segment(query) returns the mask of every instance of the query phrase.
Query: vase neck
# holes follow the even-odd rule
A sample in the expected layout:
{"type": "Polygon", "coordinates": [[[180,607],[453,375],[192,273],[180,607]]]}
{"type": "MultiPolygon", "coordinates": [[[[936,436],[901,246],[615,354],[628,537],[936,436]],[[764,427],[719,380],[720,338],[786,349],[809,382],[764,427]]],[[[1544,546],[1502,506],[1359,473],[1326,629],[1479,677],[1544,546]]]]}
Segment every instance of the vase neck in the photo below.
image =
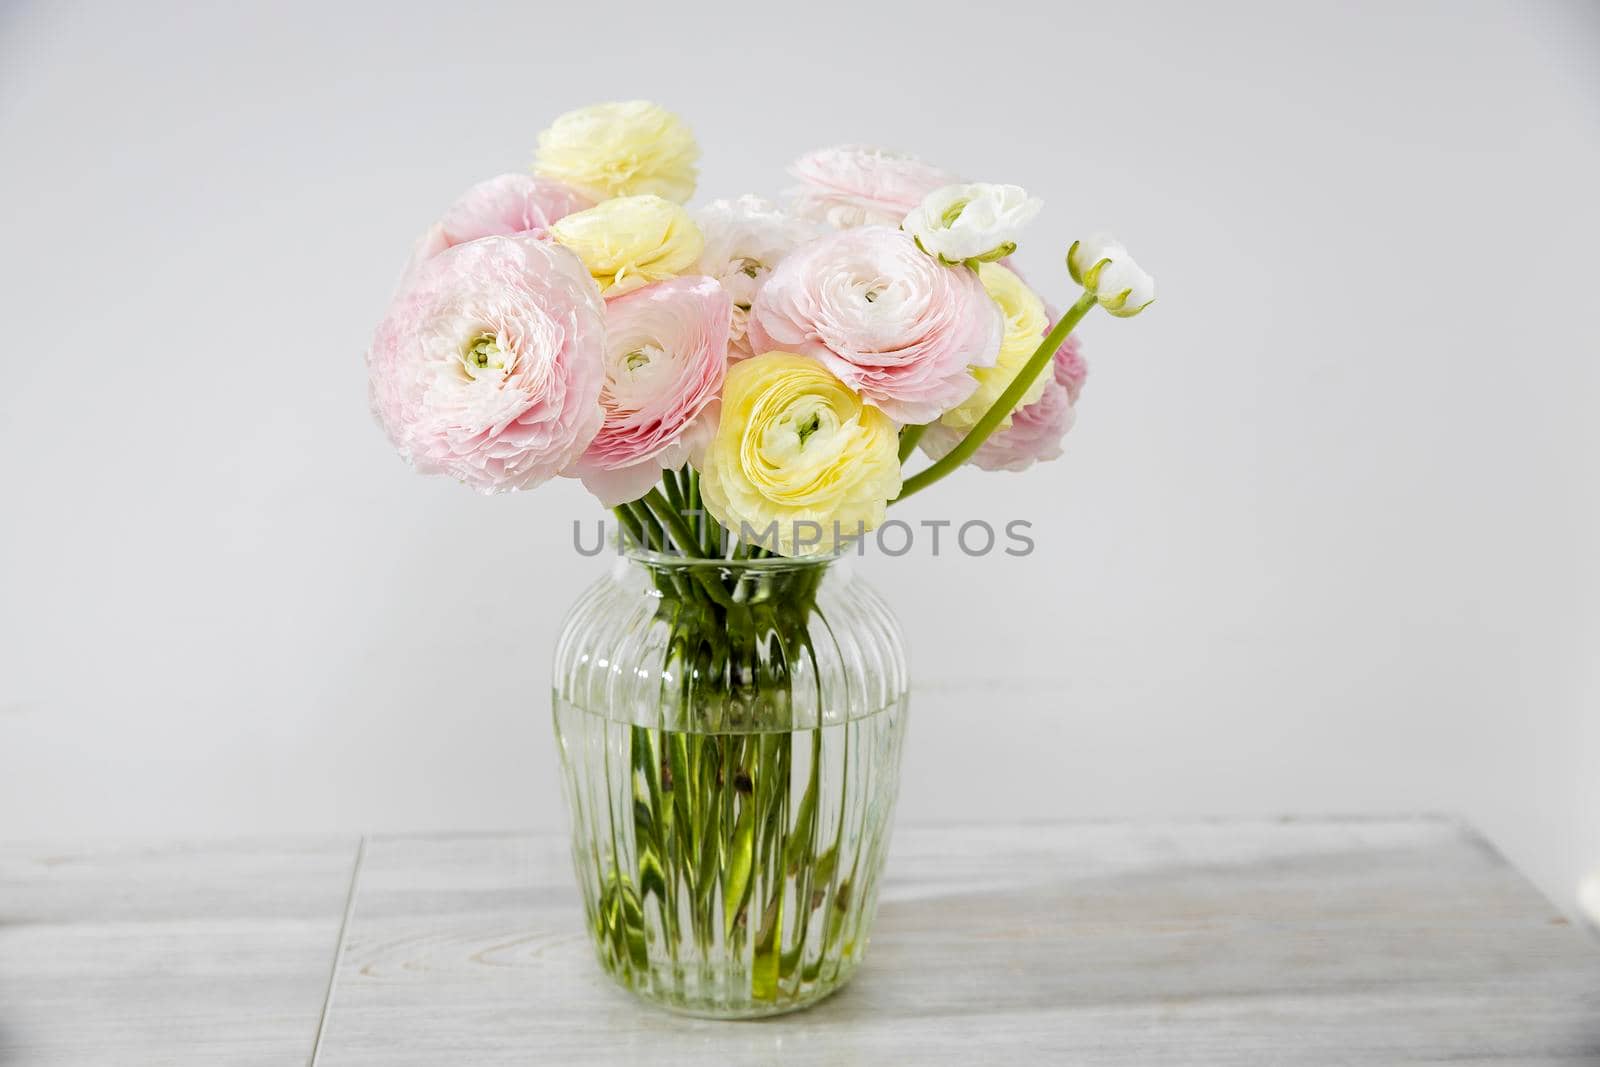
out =
{"type": "Polygon", "coordinates": [[[749,560],[691,558],[676,554],[628,551],[617,560],[617,576],[641,575],[665,595],[676,591],[726,608],[735,605],[783,602],[800,603],[813,601],[825,582],[830,587],[841,584],[850,576],[850,558],[840,554],[800,558],[771,557],[749,560]]]}

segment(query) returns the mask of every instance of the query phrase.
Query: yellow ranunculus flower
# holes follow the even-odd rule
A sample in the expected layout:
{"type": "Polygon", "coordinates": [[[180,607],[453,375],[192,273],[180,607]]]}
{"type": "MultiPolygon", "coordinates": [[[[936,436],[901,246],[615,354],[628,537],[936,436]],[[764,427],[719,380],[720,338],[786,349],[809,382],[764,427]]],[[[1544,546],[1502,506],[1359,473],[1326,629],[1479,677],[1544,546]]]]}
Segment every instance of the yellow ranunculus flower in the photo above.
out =
{"type": "MultiPolygon", "coordinates": [[[[974,426],[1011,383],[1037,349],[1049,327],[1048,314],[1041,299],[1012,271],[998,263],[990,262],[979,266],[979,279],[990,296],[1000,307],[1005,319],[1004,335],[998,359],[993,367],[973,368],[972,373],[979,383],[977,389],[967,400],[943,414],[939,422],[954,429],[967,430],[974,426]]],[[[1016,406],[1021,407],[1034,403],[1042,396],[1051,378],[1048,369],[1036,377],[1016,406]]],[[[998,428],[1010,427],[1012,417],[1008,413],[998,428]]]]}
{"type": "Polygon", "coordinates": [[[549,227],[552,238],[577,254],[589,270],[604,295],[614,296],[685,272],[698,260],[703,247],[703,237],[684,207],[655,195],[642,195],[607,200],[592,208],[566,215],[549,227]]]}
{"type": "Polygon", "coordinates": [[[694,194],[699,150],[691,131],[676,115],[646,100],[597,104],[564,114],[538,136],[538,154],[533,169],[536,175],[561,181],[600,201],[619,196],[654,194],[682,204],[694,194]]]}
{"type": "Polygon", "coordinates": [[[727,370],[718,428],[700,463],[703,500],[708,512],[737,536],[791,557],[832,551],[843,541],[877,527],[884,519],[887,502],[899,494],[902,480],[896,426],[884,413],[865,403],[817,360],[786,352],[771,352],[735,364],[727,370]]]}

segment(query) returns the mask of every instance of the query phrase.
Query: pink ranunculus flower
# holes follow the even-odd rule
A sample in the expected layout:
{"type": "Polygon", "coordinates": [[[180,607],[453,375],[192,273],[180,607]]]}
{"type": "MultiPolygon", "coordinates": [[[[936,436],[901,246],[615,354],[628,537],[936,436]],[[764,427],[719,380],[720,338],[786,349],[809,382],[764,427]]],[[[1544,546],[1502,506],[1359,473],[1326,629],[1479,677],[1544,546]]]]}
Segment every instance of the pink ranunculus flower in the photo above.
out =
{"type": "Polygon", "coordinates": [[[895,226],[931,192],[959,181],[957,177],[915,157],[871,146],[851,144],[819,149],[797,159],[789,171],[801,183],[789,192],[795,215],[839,228],[873,225],[895,226]]]}
{"type": "MultiPolygon", "coordinates": [[[[1077,403],[1088,373],[1088,367],[1081,353],[1081,346],[1077,335],[1069,335],[1053,356],[1052,370],[1055,380],[1066,388],[1073,404],[1077,403]]],[[[1044,305],[1048,318],[1047,334],[1060,320],[1061,314],[1058,307],[1046,299],[1044,305]]]]}
{"type": "Polygon", "coordinates": [[[927,423],[973,394],[978,384],[967,368],[994,366],[1004,331],[1004,317],[971,269],[946,267],[919,251],[910,235],[888,227],[868,226],[828,234],[802,246],[781,262],[756,297],[748,324],[749,344],[755,353],[778,350],[811,355],[870,403],[901,423],[927,423]]]}
{"type": "Polygon", "coordinates": [[[1087,365],[1081,354],[1081,346],[1075,336],[1069,336],[1054,356],[1053,371],[1055,380],[1067,390],[1069,398],[1074,405],[1078,402],[1088,371],[1087,365]]]}
{"type": "Polygon", "coordinates": [[[715,278],[685,276],[659,282],[614,298],[607,303],[603,388],[599,399],[606,415],[601,429],[571,470],[607,508],[641,498],[658,482],[662,470],[680,468],[715,431],[715,408],[725,373],[732,300],[715,278]]]}
{"type": "Polygon", "coordinates": [[[794,217],[760,198],[747,195],[731,200],[716,200],[693,213],[704,240],[704,248],[692,272],[716,278],[732,298],[733,309],[730,333],[729,358],[736,361],[753,355],[747,340],[747,321],[754,297],[774,269],[793,249],[819,233],[817,225],[794,217]]]}
{"type": "MultiPolygon", "coordinates": [[[[1052,364],[1052,380],[1038,401],[1013,411],[1011,425],[990,435],[968,462],[984,470],[1023,471],[1037,462],[1058,459],[1063,454],[1062,439],[1075,423],[1075,406],[1087,372],[1077,336],[1069,336],[1055,354],[1052,364]]],[[[941,459],[955,448],[966,432],[937,423],[928,426],[920,441],[921,449],[934,460],[941,459]]]]}
{"type": "Polygon", "coordinates": [[[570,250],[534,238],[493,236],[453,246],[422,263],[395,296],[367,354],[372,408],[401,455],[423,473],[449,475],[485,493],[532,488],[559,474],[582,453],[601,426],[602,351],[605,337],[604,305],[588,270],[570,250]]]}
{"type": "Polygon", "coordinates": [[[529,234],[542,237],[551,224],[568,214],[594,206],[591,199],[561,182],[513,172],[486,180],[469,188],[420,239],[414,249],[407,276],[413,273],[419,264],[450,247],[486,236],[529,234]]]}

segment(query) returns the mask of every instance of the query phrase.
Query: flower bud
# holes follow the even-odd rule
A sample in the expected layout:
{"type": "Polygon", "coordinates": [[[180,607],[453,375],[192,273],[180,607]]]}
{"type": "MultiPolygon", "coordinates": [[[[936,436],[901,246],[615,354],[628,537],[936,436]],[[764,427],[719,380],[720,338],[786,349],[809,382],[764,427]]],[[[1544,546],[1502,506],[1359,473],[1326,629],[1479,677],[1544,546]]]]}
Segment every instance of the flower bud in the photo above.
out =
{"type": "Polygon", "coordinates": [[[1153,278],[1140,268],[1121,244],[1106,236],[1098,236],[1074,242],[1068,252],[1067,265],[1073,280],[1095,295],[1101,306],[1116,317],[1132,317],[1155,301],[1156,291],[1153,278]]]}

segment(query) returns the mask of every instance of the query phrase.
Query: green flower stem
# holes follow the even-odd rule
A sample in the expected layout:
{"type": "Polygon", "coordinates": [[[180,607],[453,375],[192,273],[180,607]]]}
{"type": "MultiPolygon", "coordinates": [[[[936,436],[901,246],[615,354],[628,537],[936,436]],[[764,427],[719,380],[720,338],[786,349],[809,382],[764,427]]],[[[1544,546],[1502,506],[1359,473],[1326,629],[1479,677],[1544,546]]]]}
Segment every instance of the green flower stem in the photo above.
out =
{"type": "Polygon", "coordinates": [[[908,460],[914,451],[918,442],[928,428],[926,424],[920,425],[908,425],[902,428],[899,437],[898,459],[902,465],[908,460]]]}
{"type": "Polygon", "coordinates": [[[686,467],[686,500],[689,511],[697,513],[695,519],[702,544],[708,556],[722,556],[722,547],[720,543],[720,528],[705,512],[699,474],[691,467],[686,467]]]}
{"type": "Polygon", "coordinates": [[[643,543],[643,529],[637,518],[624,505],[612,509],[621,526],[625,529],[627,536],[631,538],[634,544],[639,545],[643,543]]]}
{"type": "MultiPolygon", "coordinates": [[[[685,498],[676,473],[668,470],[662,473],[661,484],[665,492],[665,496],[674,514],[682,514],[686,509],[685,498]]],[[[696,538],[693,543],[699,544],[696,538]]]]}
{"type": "Polygon", "coordinates": [[[1050,363],[1056,351],[1079,321],[1097,303],[1095,294],[1087,291],[1062,317],[1041,343],[1022,370],[955,448],[941,459],[906,480],[896,502],[903,500],[952,472],[978,451],[983,443],[1013,409],[1032,383],[1050,363]]]}
{"type": "Polygon", "coordinates": [[[648,551],[661,551],[665,546],[665,538],[663,529],[650,510],[638,501],[622,505],[623,510],[634,517],[642,532],[642,547],[648,551]]]}
{"type": "MultiPolygon", "coordinates": [[[[652,488],[641,500],[671,534],[679,549],[684,555],[699,559],[705,558],[701,552],[697,542],[683,517],[663,495],[659,488],[652,488]]],[[[678,495],[675,487],[672,491],[674,496],[678,495]]]]}
{"type": "MultiPolygon", "coordinates": [[[[677,512],[657,488],[652,488],[642,499],[644,504],[669,530],[679,549],[684,555],[700,560],[707,559],[682,515],[677,512]]],[[[690,567],[694,579],[713,601],[725,608],[734,608],[735,604],[716,574],[709,574],[702,567],[690,567]]]]}

